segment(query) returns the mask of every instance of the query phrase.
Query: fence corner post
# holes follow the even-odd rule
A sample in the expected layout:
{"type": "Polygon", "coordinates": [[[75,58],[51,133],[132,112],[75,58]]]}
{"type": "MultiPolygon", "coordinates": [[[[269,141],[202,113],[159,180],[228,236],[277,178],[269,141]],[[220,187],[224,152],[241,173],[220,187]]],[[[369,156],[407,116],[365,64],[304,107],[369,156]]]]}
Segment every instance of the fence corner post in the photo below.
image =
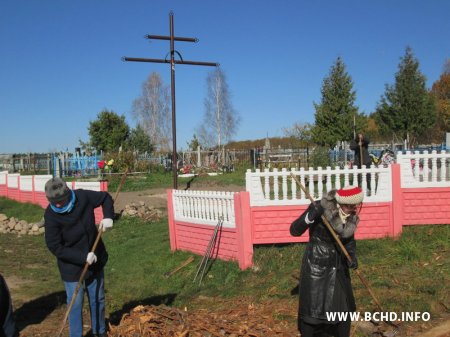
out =
{"type": "Polygon", "coordinates": [[[18,199],[17,201],[21,202],[25,202],[22,200],[21,183],[21,176],[20,173],[18,177],[17,175],[17,185],[18,199]]]}
{"type": "Polygon", "coordinates": [[[167,197],[168,219],[168,225],[169,229],[170,247],[172,251],[173,251],[177,250],[177,246],[176,229],[174,215],[173,194],[173,190],[171,189],[167,189],[167,197]]]}
{"type": "Polygon", "coordinates": [[[32,175],[32,203],[35,204],[36,204],[36,198],[35,183],[35,179],[36,175],[32,175]]]}
{"type": "Polygon", "coordinates": [[[238,260],[240,269],[243,270],[248,268],[253,265],[253,253],[252,230],[252,225],[250,207],[250,197],[249,192],[245,191],[234,194],[234,196],[236,227],[238,260]]]}
{"type": "Polygon", "coordinates": [[[392,233],[393,237],[398,237],[402,233],[403,215],[403,201],[401,185],[401,175],[400,164],[392,164],[392,210],[391,214],[392,218],[391,220],[392,226],[392,233]]]}

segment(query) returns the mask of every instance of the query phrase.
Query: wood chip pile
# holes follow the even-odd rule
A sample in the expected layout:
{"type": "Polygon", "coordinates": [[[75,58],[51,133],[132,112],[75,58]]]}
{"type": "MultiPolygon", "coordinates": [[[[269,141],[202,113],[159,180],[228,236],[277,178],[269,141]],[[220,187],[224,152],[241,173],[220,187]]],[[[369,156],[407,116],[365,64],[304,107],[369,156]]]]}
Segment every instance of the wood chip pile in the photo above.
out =
{"type": "Polygon", "coordinates": [[[273,336],[286,337],[297,336],[298,332],[296,328],[296,308],[286,308],[286,310],[266,305],[248,304],[233,306],[233,309],[207,310],[185,311],[165,306],[137,306],[130,313],[123,315],[119,326],[110,326],[109,337],[260,337],[273,336]]]}

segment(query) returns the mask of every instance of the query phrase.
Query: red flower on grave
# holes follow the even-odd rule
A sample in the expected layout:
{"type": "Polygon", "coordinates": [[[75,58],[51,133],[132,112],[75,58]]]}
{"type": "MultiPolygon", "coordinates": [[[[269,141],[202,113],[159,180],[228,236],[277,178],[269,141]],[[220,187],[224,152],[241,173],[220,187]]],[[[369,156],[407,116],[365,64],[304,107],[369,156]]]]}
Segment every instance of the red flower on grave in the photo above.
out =
{"type": "Polygon", "coordinates": [[[104,161],[101,161],[97,162],[97,165],[99,169],[104,169],[107,164],[106,161],[102,160],[104,161]]]}

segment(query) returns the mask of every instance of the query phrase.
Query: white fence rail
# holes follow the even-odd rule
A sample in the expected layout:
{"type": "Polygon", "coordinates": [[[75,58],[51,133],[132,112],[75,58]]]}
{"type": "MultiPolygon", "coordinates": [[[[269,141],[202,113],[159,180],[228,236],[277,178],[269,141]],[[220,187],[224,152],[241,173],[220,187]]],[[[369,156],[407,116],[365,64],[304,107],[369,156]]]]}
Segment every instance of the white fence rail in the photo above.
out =
{"type": "Polygon", "coordinates": [[[379,202],[392,201],[391,167],[379,167],[371,166],[369,169],[364,166],[360,169],[355,167],[351,169],[346,166],[342,169],[337,166],[333,170],[330,166],[325,169],[319,168],[315,170],[313,168],[296,170],[295,167],[288,171],[285,167],[280,171],[276,169],[260,171],[258,169],[254,172],[247,170],[246,175],[246,189],[250,194],[250,206],[291,205],[309,204],[310,200],[308,199],[292,177],[291,174],[295,175],[302,185],[306,187],[314,198],[320,198],[329,191],[333,189],[338,189],[349,184],[358,185],[358,176],[361,181],[361,185],[365,195],[365,201],[379,202]]]}
{"type": "Polygon", "coordinates": [[[429,187],[450,187],[450,153],[433,151],[430,154],[427,150],[422,153],[418,151],[413,152],[407,151],[406,154],[398,153],[397,156],[397,163],[399,163],[401,167],[401,187],[404,188],[429,187]]]}
{"type": "Polygon", "coordinates": [[[173,190],[173,196],[174,214],[175,220],[181,221],[192,222],[197,224],[212,225],[216,225],[221,217],[223,219],[223,227],[231,228],[235,228],[234,196],[234,192],[200,191],[193,191],[173,190]]]}
{"type": "Polygon", "coordinates": [[[52,175],[35,175],[34,177],[35,191],[42,192],[46,191],[45,190],[45,185],[47,181],[53,177],[52,175]]]}

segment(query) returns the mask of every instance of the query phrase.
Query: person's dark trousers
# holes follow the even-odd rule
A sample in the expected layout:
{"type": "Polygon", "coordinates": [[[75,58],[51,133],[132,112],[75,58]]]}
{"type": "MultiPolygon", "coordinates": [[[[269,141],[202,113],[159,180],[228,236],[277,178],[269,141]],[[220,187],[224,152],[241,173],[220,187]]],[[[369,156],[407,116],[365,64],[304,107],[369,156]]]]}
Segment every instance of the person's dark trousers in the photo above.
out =
{"type": "Polygon", "coordinates": [[[14,337],[18,336],[18,334],[13,316],[13,313],[11,297],[6,282],[0,274],[0,337],[14,337]]]}
{"type": "Polygon", "coordinates": [[[350,333],[351,325],[351,320],[335,323],[337,324],[310,324],[306,323],[302,320],[300,320],[300,329],[301,337],[326,337],[330,336],[337,337],[349,337],[350,333]]]}

